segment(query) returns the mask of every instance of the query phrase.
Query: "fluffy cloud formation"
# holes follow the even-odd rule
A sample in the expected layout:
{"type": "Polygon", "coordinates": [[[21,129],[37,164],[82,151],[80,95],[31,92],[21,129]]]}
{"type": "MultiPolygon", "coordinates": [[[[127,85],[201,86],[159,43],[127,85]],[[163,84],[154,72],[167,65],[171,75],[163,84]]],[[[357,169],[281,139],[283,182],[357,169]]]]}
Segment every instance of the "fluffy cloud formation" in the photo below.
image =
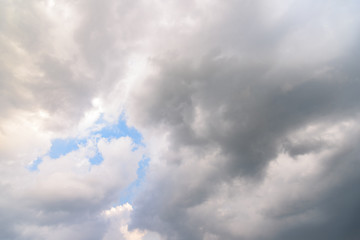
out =
{"type": "Polygon", "coordinates": [[[2,170],[2,202],[1,206],[2,212],[2,227],[1,238],[6,239],[63,239],[67,238],[86,239],[101,239],[107,230],[107,225],[101,215],[105,208],[118,203],[120,194],[136,177],[137,164],[141,160],[142,154],[140,150],[132,151],[133,145],[129,137],[122,137],[117,139],[107,140],[102,138],[96,144],[103,157],[103,162],[99,165],[92,165],[88,160],[94,153],[94,143],[90,141],[78,149],[56,159],[45,156],[36,171],[30,171],[23,166],[18,166],[14,163],[8,166],[4,166],[2,170]]]}
{"type": "Polygon", "coordinates": [[[1,239],[124,239],[128,240],[189,239],[341,239],[350,240],[359,238],[359,182],[359,131],[360,73],[358,68],[360,19],[356,11],[360,6],[356,1],[287,1],[283,0],[261,1],[225,1],[209,0],[187,1],[49,1],[5,1],[1,3],[0,14],[6,19],[0,23],[0,47],[3,53],[0,57],[0,139],[1,239]],[[131,196],[132,205],[119,203],[120,195],[141,177],[136,173],[144,156],[150,158],[145,177],[131,196]],[[130,134],[118,134],[125,129],[110,128],[120,121],[125,121],[144,136],[141,144],[130,134]],[[55,157],[51,155],[58,139],[64,141],[77,140],[76,147],[55,157]],[[91,161],[98,155],[104,160],[97,163],[91,161]],[[104,129],[112,129],[112,134],[106,134],[104,129]]]}
{"type": "MultiPolygon", "coordinates": [[[[107,21],[117,23],[107,12],[113,3],[97,6],[95,1],[89,4],[82,2],[71,3],[66,1],[3,1],[1,5],[1,14],[4,18],[1,24],[1,45],[2,52],[0,70],[1,100],[0,129],[1,213],[1,239],[101,239],[108,233],[110,224],[102,212],[120,203],[119,197],[137,177],[136,171],[144,153],[142,147],[134,144],[134,140],[120,133],[110,137],[104,136],[100,130],[113,125],[117,122],[121,115],[125,84],[118,79],[121,75],[122,58],[114,55],[122,51],[117,45],[122,41],[115,41],[117,32],[102,28],[107,21]],[[106,111],[102,105],[109,89],[117,89],[118,97],[109,99],[115,102],[112,111],[106,111]],[[56,150],[56,140],[63,142],[74,141],[73,148],[68,151],[56,150]],[[100,8],[103,8],[104,23],[91,24],[94,12],[101,14],[100,8]],[[90,161],[97,156],[103,161],[99,164],[94,164],[90,161]],[[51,151],[59,151],[59,156],[54,157],[51,151]]],[[[128,240],[132,237],[122,237],[128,240]]],[[[119,233],[118,238],[123,236],[119,233]]]]}

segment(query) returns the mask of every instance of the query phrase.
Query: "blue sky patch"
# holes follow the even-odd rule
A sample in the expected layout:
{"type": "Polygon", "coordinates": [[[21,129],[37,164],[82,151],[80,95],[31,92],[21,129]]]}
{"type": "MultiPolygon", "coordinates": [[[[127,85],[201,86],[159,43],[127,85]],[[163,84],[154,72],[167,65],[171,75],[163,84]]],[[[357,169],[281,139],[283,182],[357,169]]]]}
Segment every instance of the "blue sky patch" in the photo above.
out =
{"type": "Polygon", "coordinates": [[[128,127],[125,120],[121,117],[116,125],[112,125],[105,127],[99,131],[94,134],[99,134],[104,138],[110,139],[124,137],[124,136],[128,136],[132,139],[134,143],[139,145],[143,145],[142,140],[142,136],[136,129],[132,127],[128,127]]]}
{"type": "MultiPolygon", "coordinates": [[[[78,150],[82,146],[86,146],[88,141],[94,140],[97,141],[101,138],[104,138],[108,140],[129,136],[135,144],[134,144],[132,151],[137,150],[139,146],[144,146],[142,135],[134,128],[127,125],[124,118],[121,116],[116,124],[108,125],[101,116],[97,122],[97,124],[105,125],[101,130],[92,132],[88,138],[72,138],[64,139],[58,138],[52,140],[50,149],[47,155],[53,159],[56,159],[69,153],[78,150]]],[[[143,156],[142,160],[138,162],[137,179],[130,184],[127,188],[122,191],[119,197],[120,204],[128,203],[132,203],[135,195],[136,195],[145,179],[150,160],[147,156],[143,156]]],[[[100,165],[104,160],[102,155],[96,147],[96,152],[94,156],[88,159],[91,165],[100,165]]],[[[27,167],[28,171],[34,172],[38,170],[38,167],[41,163],[44,156],[40,156],[27,167]]]]}
{"type": "MultiPolygon", "coordinates": [[[[128,127],[125,120],[121,117],[117,124],[104,127],[99,131],[91,133],[94,135],[99,135],[103,138],[110,139],[118,138],[128,136],[131,138],[136,145],[145,145],[142,142],[142,136],[136,129],[132,127],[128,127]]],[[[52,144],[49,152],[49,156],[54,159],[58,158],[78,149],[80,144],[85,144],[88,139],[79,139],[73,138],[71,139],[56,139],[52,140],[52,144]]],[[[102,157],[100,153],[97,153],[94,157],[89,160],[93,164],[98,164],[102,162],[102,157]]],[[[103,121],[101,117],[98,122],[99,124],[103,121]]],[[[134,152],[137,148],[136,146],[133,149],[134,152]]]]}
{"type": "Polygon", "coordinates": [[[133,199],[136,194],[137,191],[145,179],[146,175],[146,172],[149,165],[150,160],[151,159],[144,156],[142,160],[138,163],[137,175],[137,179],[129,185],[126,189],[121,192],[120,197],[120,204],[123,204],[128,203],[132,204],[133,199]]]}
{"type": "Polygon", "coordinates": [[[61,156],[66,155],[66,154],[75,150],[79,149],[79,144],[85,142],[85,140],[69,139],[56,139],[52,140],[52,145],[49,152],[49,156],[54,159],[58,158],[61,156]]]}
{"type": "MultiPolygon", "coordinates": [[[[107,126],[98,131],[93,132],[88,138],[79,139],[75,138],[63,139],[58,138],[51,141],[51,147],[48,154],[52,159],[56,159],[69,153],[78,150],[81,145],[86,145],[87,141],[95,136],[97,140],[98,137],[105,138],[109,140],[127,136],[130,137],[135,144],[132,150],[135,151],[139,145],[145,146],[142,140],[142,136],[136,129],[132,127],[128,127],[123,117],[120,117],[118,122],[115,124],[107,126]]],[[[137,175],[137,179],[133,182],[121,193],[119,202],[123,204],[127,202],[131,203],[135,195],[145,178],[147,169],[149,165],[150,159],[144,156],[143,155],[143,159],[138,163],[137,175]]],[[[101,153],[96,148],[96,153],[93,157],[89,158],[89,162],[93,165],[99,165],[103,161],[103,157],[101,153]]],[[[30,166],[27,167],[29,171],[34,171],[38,170],[38,166],[42,161],[42,157],[38,157],[30,166]]],[[[106,122],[100,117],[96,124],[102,124],[106,125],[106,122]]]]}
{"type": "Polygon", "coordinates": [[[38,157],[34,162],[33,160],[32,164],[31,164],[26,168],[30,171],[37,171],[38,169],[38,165],[42,162],[42,158],[40,157],[38,157]]]}
{"type": "Polygon", "coordinates": [[[97,151],[95,155],[96,156],[94,156],[91,158],[89,160],[92,165],[97,165],[101,164],[102,160],[103,162],[103,157],[101,153],[97,151]]]}

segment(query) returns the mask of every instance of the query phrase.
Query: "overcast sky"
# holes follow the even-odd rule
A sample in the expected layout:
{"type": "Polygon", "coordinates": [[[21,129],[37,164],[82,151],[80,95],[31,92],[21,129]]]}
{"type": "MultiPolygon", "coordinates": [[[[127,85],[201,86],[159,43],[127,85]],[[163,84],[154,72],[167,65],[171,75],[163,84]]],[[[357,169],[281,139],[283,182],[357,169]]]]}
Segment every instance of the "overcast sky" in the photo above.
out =
{"type": "Polygon", "coordinates": [[[0,240],[305,240],[360,240],[360,187],[360,2],[355,0],[184,0],[180,1],[170,0],[0,0],[0,240]]]}

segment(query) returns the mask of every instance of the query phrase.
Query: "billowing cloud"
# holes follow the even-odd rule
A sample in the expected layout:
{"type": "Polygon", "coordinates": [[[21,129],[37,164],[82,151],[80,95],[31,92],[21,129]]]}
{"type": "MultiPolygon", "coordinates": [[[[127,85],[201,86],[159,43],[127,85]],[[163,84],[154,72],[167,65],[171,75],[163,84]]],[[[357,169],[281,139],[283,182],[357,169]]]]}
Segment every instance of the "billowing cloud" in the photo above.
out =
{"type": "MultiPolygon", "coordinates": [[[[143,78],[134,89],[128,108],[129,119],[152,141],[154,150],[146,184],[134,204],[133,226],[147,228],[161,232],[169,239],[334,239],[340,238],[355,239],[360,235],[356,229],[357,213],[350,214],[350,209],[356,209],[359,193],[356,189],[358,160],[355,147],[352,143],[358,136],[359,72],[353,63],[356,59],[358,32],[354,30],[360,20],[351,12],[358,5],[354,2],[347,5],[337,1],[325,2],[314,5],[307,2],[289,4],[282,1],[262,2],[217,2],[213,11],[221,14],[208,19],[208,12],[197,13],[196,18],[201,28],[190,28],[191,36],[184,35],[181,41],[176,41],[169,52],[156,55],[148,62],[154,70],[147,78],[143,78]]],[[[186,17],[191,19],[191,11],[186,17]]]]}
{"type": "Polygon", "coordinates": [[[358,148],[360,103],[359,41],[360,19],[356,11],[360,6],[356,1],[286,1],[282,0],[238,1],[199,0],[195,1],[50,1],[5,1],[1,3],[0,13],[5,19],[0,24],[0,121],[0,210],[0,239],[107,239],[145,240],[220,239],[359,239],[359,193],[358,187],[359,152],[358,148]],[[126,192],[129,203],[121,202],[126,192]]]}

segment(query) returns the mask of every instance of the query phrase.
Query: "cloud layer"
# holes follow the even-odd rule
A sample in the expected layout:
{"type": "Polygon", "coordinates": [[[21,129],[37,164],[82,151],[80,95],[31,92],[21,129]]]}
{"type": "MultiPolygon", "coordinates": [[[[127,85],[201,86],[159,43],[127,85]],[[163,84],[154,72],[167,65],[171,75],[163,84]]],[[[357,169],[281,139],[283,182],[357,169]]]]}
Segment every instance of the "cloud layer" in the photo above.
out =
{"type": "Polygon", "coordinates": [[[359,151],[360,73],[358,68],[360,19],[357,13],[360,6],[356,1],[250,1],[223,1],[209,0],[187,1],[110,1],[5,1],[1,3],[0,44],[3,53],[0,58],[0,179],[1,239],[124,239],[128,240],[239,239],[340,239],[351,240],[360,238],[359,226],[359,151]],[[141,144],[125,134],[106,136],[100,131],[121,121],[137,129],[143,136],[141,144]],[[56,139],[77,139],[78,147],[56,159],[48,154],[56,139]],[[150,159],[146,174],[131,195],[131,204],[119,202],[122,195],[139,177],[139,164],[145,157],[150,159]],[[104,160],[96,165],[90,159],[100,154],[104,160]]]}

